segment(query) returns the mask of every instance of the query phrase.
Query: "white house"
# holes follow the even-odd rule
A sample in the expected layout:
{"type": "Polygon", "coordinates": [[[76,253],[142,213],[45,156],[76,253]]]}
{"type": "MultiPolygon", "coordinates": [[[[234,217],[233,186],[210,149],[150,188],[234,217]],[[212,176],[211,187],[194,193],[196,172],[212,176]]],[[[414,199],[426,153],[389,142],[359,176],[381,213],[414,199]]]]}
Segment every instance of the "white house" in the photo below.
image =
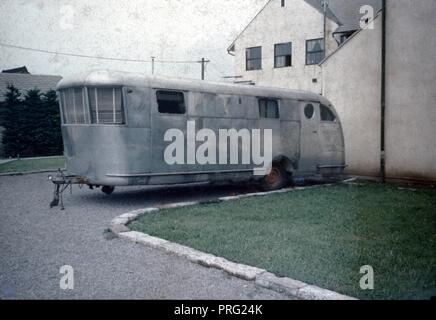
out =
{"type": "Polygon", "coordinates": [[[313,91],[325,96],[335,105],[344,128],[344,133],[347,173],[353,175],[436,182],[436,89],[436,63],[434,57],[436,50],[436,0],[328,0],[328,6],[322,6],[323,0],[270,0],[245,29],[238,36],[228,49],[235,57],[235,73],[237,81],[249,84],[272,86],[313,91]],[[374,16],[364,15],[361,8],[368,5],[372,7],[374,16]],[[323,40],[324,45],[311,45],[313,39],[323,40]],[[361,21],[367,26],[360,29],[361,21]]]}
{"type": "Polygon", "coordinates": [[[380,7],[380,0],[270,0],[239,35],[228,48],[228,52],[235,56],[235,68],[236,82],[249,84],[264,85],[305,90],[321,93],[321,69],[318,64],[359,28],[360,12],[361,6],[368,2],[377,11],[380,7]]]}
{"type": "Polygon", "coordinates": [[[372,28],[365,29],[356,33],[321,63],[323,79],[323,94],[335,105],[343,124],[345,140],[345,150],[349,173],[368,176],[378,176],[383,172],[387,179],[398,179],[436,182],[436,89],[436,62],[434,58],[436,51],[436,0],[386,0],[385,26],[383,29],[383,16],[380,12],[375,18],[372,28]],[[385,38],[385,50],[381,49],[385,38]],[[386,62],[381,61],[384,55],[386,62]]]}

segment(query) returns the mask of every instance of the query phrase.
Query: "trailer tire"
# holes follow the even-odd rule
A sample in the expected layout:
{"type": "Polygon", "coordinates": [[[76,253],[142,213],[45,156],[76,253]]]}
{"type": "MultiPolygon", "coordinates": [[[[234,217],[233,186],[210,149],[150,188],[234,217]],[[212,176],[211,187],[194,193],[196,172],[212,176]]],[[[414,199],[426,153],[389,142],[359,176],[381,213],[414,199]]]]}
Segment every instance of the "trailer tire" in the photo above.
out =
{"type": "Polygon", "coordinates": [[[281,189],[288,185],[289,181],[289,176],[288,174],[281,164],[277,163],[272,166],[270,173],[263,178],[262,183],[262,189],[266,191],[271,191],[281,189]]]}
{"type": "Polygon", "coordinates": [[[103,186],[101,189],[101,191],[107,195],[108,195],[112,194],[115,188],[116,187],[110,186],[103,186]]]}

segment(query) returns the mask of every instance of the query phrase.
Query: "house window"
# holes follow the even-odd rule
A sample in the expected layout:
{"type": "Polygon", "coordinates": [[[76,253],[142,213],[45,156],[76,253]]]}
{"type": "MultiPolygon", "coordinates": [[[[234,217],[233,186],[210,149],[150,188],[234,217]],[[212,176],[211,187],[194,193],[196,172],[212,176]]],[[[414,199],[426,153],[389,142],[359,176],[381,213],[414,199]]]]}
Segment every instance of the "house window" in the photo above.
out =
{"type": "Polygon", "coordinates": [[[90,113],[91,123],[98,124],[124,124],[124,115],[122,99],[122,93],[121,88],[97,88],[88,88],[88,92],[90,113]]]}
{"type": "Polygon", "coordinates": [[[285,0],[281,0],[281,7],[285,7],[285,0]]]}
{"type": "Polygon", "coordinates": [[[290,42],[288,43],[276,44],[274,48],[274,54],[275,58],[274,63],[275,68],[279,68],[292,66],[292,43],[290,42]]]}
{"type": "Polygon", "coordinates": [[[324,43],[324,39],[320,38],[322,39],[318,39],[308,40],[306,42],[306,65],[312,65],[320,63],[324,58],[325,56],[324,43]]]}
{"type": "Polygon", "coordinates": [[[273,99],[259,99],[259,114],[261,118],[279,119],[279,112],[278,101],[273,99]]]}
{"type": "Polygon", "coordinates": [[[169,91],[160,91],[162,90],[156,92],[159,113],[174,114],[184,114],[186,109],[185,105],[184,96],[183,92],[169,91]]]}
{"type": "Polygon", "coordinates": [[[262,67],[262,47],[254,47],[252,48],[247,48],[246,51],[246,69],[247,71],[252,70],[260,70],[262,67]]]}
{"type": "Polygon", "coordinates": [[[332,111],[326,106],[321,104],[320,107],[320,111],[321,121],[334,122],[336,119],[336,117],[332,111]]]}
{"type": "Polygon", "coordinates": [[[349,37],[345,34],[342,34],[340,37],[340,44],[344,43],[348,38],[349,37]]]}

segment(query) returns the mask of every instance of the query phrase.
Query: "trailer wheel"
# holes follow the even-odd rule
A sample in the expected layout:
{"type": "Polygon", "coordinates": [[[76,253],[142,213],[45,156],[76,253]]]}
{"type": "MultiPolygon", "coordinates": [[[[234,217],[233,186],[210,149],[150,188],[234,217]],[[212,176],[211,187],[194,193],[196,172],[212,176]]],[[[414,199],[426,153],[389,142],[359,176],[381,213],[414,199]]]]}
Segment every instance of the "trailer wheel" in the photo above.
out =
{"type": "Polygon", "coordinates": [[[269,191],[281,189],[287,185],[289,181],[288,174],[280,164],[273,164],[273,165],[269,174],[264,177],[262,183],[262,187],[265,191],[269,191]]]}
{"type": "Polygon", "coordinates": [[[101,191],[107,195],[108,195],[112,194],[115,188],[116,187],[110,186],[103,186],[101,189],[101,191]]]}

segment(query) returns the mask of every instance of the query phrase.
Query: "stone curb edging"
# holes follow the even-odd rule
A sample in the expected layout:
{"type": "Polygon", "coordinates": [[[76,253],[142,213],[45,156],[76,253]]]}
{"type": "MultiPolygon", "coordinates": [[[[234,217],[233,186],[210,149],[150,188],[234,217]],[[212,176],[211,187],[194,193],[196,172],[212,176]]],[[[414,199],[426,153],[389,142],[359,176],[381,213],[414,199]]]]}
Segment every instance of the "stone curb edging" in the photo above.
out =
{"type": "MultiPolygon", "coordinates": [[[[192,262],[208,267],[222,270],[231,275],[245,280],[252,281],[258,286],[282,293],[294,298],[309,300],[357,300],[354,298],[296,280],[286,277],[279,277],[263,269],[233,262],[221,257],[219,257],[182,245],[143,233],[135,231],[131,231],[127,226],[128,223],[145,214],[151,214],[156,213],[163,209],[178,208],[200,204],[203,202],[200,201],[196,202],[190,202],[176,203],[141,209],[129,212],[116,217],[111,221],[109,229],[120,238],[125,239],[183,257],[192,262]]],[[[220,202],[229,201],[257,196],[262,196],[279,193],[283,193],[298,190],[331,186],[332,184],[318,186],[290,188],[275,191],[254,193],[227,197],[222,197],[212,202],[220,202]]]]}

